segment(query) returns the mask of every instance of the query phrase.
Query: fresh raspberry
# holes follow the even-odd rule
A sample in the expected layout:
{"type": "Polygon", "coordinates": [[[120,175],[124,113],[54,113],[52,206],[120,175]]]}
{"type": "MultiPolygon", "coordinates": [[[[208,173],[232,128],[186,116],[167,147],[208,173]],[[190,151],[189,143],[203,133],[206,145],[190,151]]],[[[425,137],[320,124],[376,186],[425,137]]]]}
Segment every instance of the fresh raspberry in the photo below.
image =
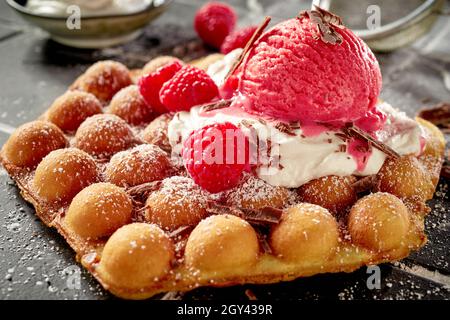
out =
{"type": "Polygon", "coordinates": [[[140,92],[147,104],[153,108],[158,113],[164,113],[168,111],[161,102],[159,95],[160,90],[164,83],[171,79],[182,67],[181,62],[175,61],[159,68],[154,72],[144,76],[140,78],[138,83],[140,92]]]}
{"type": "Polygon", "coordinates": [[[221,53],[226,54],[238,48],[244,48],[256,30],[258,26],[250,26],[237,30],[229,34],[224,40],[222,44],[220,49],[221,53]]]}
{"type": "Polygon", "coordinates": [[[239,82],[239,78],[235,75],[234,74],[229,76],[225,83],[219,88],[219,92],[222,99],[231,99],[238,88],[239,82]]]}
{"type": "Polygon", "coordinates": [[[159,95],[161,103],[170,111],[189,111],[192,106],[207,103],[218,96],[218,88],[214,82],[205,71],[192,66],[184,66],[168,81],[163,85],[160,91],[159,95]]]}
{"type": "Polygon", "coordinates": [[[219,49],[222,44],[224,39],[231,33],[235,26],[237,18],[236,14],[233,8],[226,4],[218,2],[209,2],[197,11],[194,21],[194,26],[196,31],[202,40],[207,44],[219,49]]]}
{"type": "Polygon", "coordinates": [[[242,131],[231,122],[208,125],[200,129],[193,131],[185,141],[183,146],[182,155],[183,161],[187,170],[195,182],[204,189],[212,193],[224,191],[234,187],[239,183],[243,171],[249,169],[249,141],[242,131]]]}

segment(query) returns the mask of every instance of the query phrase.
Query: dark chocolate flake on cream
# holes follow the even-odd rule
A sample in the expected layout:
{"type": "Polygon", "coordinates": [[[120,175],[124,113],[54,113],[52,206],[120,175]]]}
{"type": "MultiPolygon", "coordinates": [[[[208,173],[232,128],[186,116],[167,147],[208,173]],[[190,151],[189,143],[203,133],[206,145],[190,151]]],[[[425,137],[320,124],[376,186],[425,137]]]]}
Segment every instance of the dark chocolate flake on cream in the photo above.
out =
{"type": "Polygon", "coordinates": [[[204,112],[208,112],[221,109],[227,108],[231,105],[232,101],[233,100],[222,100],[215,102],[206,104],[201,106],[202,111],[204,112]]]}
{"type": "Polygon", "coordinates": [[[370,147],[370,144],[384,153],[389,157],[394,158],[400,158],[400,155],[395,151],[387,145],[379,141],[364,131],[350,123],[344,127],[344,134],[348,136],[349,138],[352,137],[361,139],[368,142],[370,147]]]}
{"type": "Polygon", "coordinates": [[[290,126],[289,124],[281,122],[277,122],[279,123],[276,123],[275,128],[281,132],[286,134],[290,136],[294,136],[296,135],[294,131],[295,129],[290,126]]]}

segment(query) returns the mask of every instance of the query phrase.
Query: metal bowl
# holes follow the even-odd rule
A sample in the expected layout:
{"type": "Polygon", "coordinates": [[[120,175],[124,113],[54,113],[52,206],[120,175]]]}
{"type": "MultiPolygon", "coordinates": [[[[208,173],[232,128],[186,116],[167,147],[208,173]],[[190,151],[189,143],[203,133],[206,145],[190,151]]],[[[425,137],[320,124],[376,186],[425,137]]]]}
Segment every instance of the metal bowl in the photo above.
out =
{"type": "MultiPolygon", "coordinates": [[[[359,2],[355,1],[340,0],[313,0],[314,4],[328,10],[331,8],[333,11],[340,8],[342,4],[349,10],[348,6],[357,7],[361,7],[368,4],[384,4],[380,11],[384,12],[397,13],[399,18],[379,27],[372,29],[366,29],[352,28],[352,30],[368,44],[372,50],[379,52],[388,52],[410,44],[429,31],[437,19],[444,5],[445,0],[424,0],[410,11],[407,11],[411,3],[405,3],[409,5],[402,6],[402,2],[386,1],[363,1],[359,2]],[[395,3],[397,9],[393,9],[395,3]]],[[[355,15],[363,17],[362,11],[355,15]]]]}
{"type": "Polygon", "coordinates": [[[405,16],[393,22],[372,30],[354,30],[354,32],[364,40],[374,51],[381,52],[388,52],[410,44],[429,31],[435,22],[439,15],[439,12],[443,7],[445,0],[426,0],[417,8],[405,16]]]}
{"type": "Polygon", "coordinates": [[[132,13],[128,14],[93,16],[81,17],[81,28],[77,29],[69,29],[67,26],[67,17],[56,16],[41,14],[37,14],[25,7],[27,0],[6,0],[9,6],[15,10],[22,18],[30,23],[39,27],[49,33],[51,38],[62,44],[74,47],[83,48],[102,48],[116,45],[130,41],[136,38],[142,33],[142,29],[150,22],[166,11],[172,0],[164,0],[157,1],[157,6],[153,0],[145,9],[132,13]]]}

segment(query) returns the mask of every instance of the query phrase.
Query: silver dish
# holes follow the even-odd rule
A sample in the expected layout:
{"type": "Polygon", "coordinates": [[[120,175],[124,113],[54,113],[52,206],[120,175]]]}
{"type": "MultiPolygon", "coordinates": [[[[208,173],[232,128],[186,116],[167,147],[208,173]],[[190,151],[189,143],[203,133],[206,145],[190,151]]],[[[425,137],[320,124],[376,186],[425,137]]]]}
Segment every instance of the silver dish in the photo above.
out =
{"type": "Polygon", "coordinates": [[[108,47],[124,43],[132,40],[138,37],[142,32],[142,30],[148,23],[156,18],[166,10],[172,1],[171,0],[159,1],[157,6],[152,3],[142,10],[128,14],[93,16],[81,17],[81,29],[69,29],[67,26],[67,17],[60,17],[42,14],[36,14],[31,11],[22,4],[27,1],[10,0],[6,0],[9,6],[15,10],[22,18],[33,25],[35,25],[48,32],[51,38],[58,42],[69,46],[81,48],[101,48],[108,47]]]}
{"type": "MultiPolygon", "coordinates": [[[[444,5],[445,0],[422,0],[424,1],[413,10],[399,16],[397,20],[393,21],[374,29],[352,29],[359,36],[370,46],[372,50],[379,52],[388,52],[405,46],[410,44],[429,31],[437,19],[444,5]]],[[[327,10],[331,8],[333,10],[335,6],[339,6],[340,0],[316,0],[312,2],[327,10]]],[[[391,7],[395,1],[389,2],[388,5],[381,8],[382,12],[392,11],[391,7]]],[[[362,4],[355,1],[350,3],[356,6],[362,4]]],[[[396,3],[401,5],[401,1],[396,3]]]]}
{"type": "Polygon", "coordinates": [[[366,41],[367,44],[374,50],[380,52],[388,52],[410,44],[429,31],[438,17],[440,9],[442,9],[445,0],[426,0],[425,2],[413,11],[404,17],[398,20],[373,30],[355,30],[356,34],[366,41]]]}

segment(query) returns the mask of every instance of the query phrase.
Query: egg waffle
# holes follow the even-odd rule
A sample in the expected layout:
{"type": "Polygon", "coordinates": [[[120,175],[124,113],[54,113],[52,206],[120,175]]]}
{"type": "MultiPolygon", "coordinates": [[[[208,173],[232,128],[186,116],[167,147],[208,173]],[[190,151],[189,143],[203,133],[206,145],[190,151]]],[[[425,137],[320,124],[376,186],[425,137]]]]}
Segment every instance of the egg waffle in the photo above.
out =
{"type": "MultiPolygon", "coordinates": [[[[322,273],[351,272],[363,266],[402,259],[425,244],[424,221],[429,210],[425,201],[433,197],[442,164],[445,142],[442,134],[434,125],[422,119],[417,119],[426,134],[426,145],[421,157],[408,156],[388,159],[377,175],[363,178],[329,176],[312,181],[298,189],[273,187],[251,175],[246,176],[238,187],[218,195],[212,195],[200,189],[182,168],[177,167],[169,158],[170,146],[167,139],[167,124],[172,115],[166,114],[156,117],[146,111],[127,68],[116,62],[107,61],[95,64],[76,80],[70,91],[59,97],[40,119],[19,127],[2,148],[0,161],[19,188],[23,197],[35,207],[37,216],[48,226],[56,228],[76,253],[77,260],[108,290],[119,297],[129,299],[144,299],[166,291],[186,291],[202,286],[225,286],[249,283],[273,283],[322,273]]],[[[211,59],[195,63],[204,67],[211,59]]]]}

